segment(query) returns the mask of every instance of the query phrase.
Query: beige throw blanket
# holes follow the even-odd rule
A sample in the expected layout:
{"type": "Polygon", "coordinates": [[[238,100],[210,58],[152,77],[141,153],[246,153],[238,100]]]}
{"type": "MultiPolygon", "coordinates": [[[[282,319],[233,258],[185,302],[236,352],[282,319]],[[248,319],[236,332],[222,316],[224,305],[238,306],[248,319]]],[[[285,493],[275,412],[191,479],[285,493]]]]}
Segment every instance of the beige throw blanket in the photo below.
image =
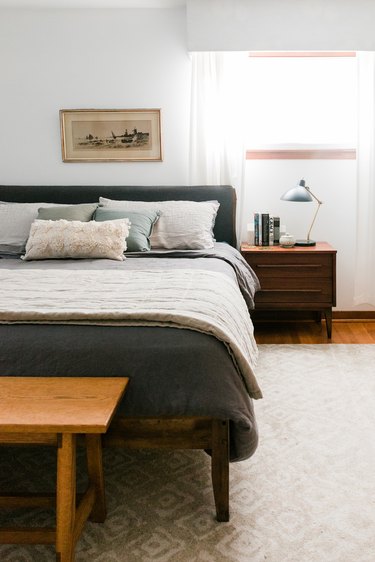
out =
{"type": "Polygon", "coordinates": [[[245,384],[250,396],[257,399],[263,397],[253,373],[258,350],[253,335],[253,328],[245,302],[235,281],[224,274],[210,271],[185,269],[157,270],[45,270],[31,269],[19,271],[2,269],[0,273],[0,323],[35,323],[132,325],[146,325],[174,327],[194,330],[213,335],[225,344],[245,384]]]}

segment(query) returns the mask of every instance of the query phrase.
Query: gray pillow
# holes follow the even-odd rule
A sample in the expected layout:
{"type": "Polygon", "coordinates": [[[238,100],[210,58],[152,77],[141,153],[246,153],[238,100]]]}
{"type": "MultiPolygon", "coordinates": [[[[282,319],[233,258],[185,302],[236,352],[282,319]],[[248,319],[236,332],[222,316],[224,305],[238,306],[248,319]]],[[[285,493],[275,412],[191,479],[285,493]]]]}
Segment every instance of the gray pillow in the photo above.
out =
{"type": "Polygon", "coordinates": [[[160,214],[156,211],[151,211],[135,212],[131,211],[110,209],[101,207],[98,207],[95,213],[94,218],[95,221],[103,221],[127,218],[129,219],[131,224],[129,234],[126,240],[127,246],[127,252],[143,252],[151,250],[151,246],[149,238],[152,232],[153,225],[157,222],[160,214]]]}
{"type": "Polygon", "coordinates": [[[37,218],[39,209],[43,207],[55,207],[61,205],[54,203],[45,203],[41,202],[33,203],[24,203],[0,202],[0,253],[9,254],[20,254],[24,252],[27,239],[29,235],[31,224],[37,218]]]}
{"type": "Polygon", "coordinates": [[[135,201],[115,200],[99,197],[100,206],[114,210],[122,210],[134,212],[156,211],[160,212],[160,219],[157,223],[150,238],[152,248],[175,249],[208,249],[214,247],[214,240],[213,230],[218,209],[220,205],[218,201],[202,201],[178,200],[154,201],[135,201]]]}
{"type": "Polygon", "coordinates": [[[38,210],[38,215],[37,219],[48,220],[60,220],[62,219],[70,221],[75,220],[73,221],[87,222],[91,220],[95,211],[96,211],[98,204],[95,203],[91,204],[78,204],[74,205],[53,207],[45,208],[43,207],[38,210]]]}

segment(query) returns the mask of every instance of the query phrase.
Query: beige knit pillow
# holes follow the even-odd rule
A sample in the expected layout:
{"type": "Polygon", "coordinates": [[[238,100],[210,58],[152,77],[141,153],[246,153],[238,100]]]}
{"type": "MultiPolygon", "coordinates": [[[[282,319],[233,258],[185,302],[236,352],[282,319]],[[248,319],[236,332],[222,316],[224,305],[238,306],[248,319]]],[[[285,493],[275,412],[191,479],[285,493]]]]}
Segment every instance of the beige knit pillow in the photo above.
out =
{"type": "Polygon", "coordinates": [[[32,223],[28,240],[26,246],[26,252],[22,259],[29,260],[72,258],[76,259],[85,258],[105,258],[119,261],[125,259],[123,254],[126,249],[126,238],[129,234],[130,220],[124,219],[97,222],[93,221],[87,222],[62,220],[36,220],[32,223]]]}

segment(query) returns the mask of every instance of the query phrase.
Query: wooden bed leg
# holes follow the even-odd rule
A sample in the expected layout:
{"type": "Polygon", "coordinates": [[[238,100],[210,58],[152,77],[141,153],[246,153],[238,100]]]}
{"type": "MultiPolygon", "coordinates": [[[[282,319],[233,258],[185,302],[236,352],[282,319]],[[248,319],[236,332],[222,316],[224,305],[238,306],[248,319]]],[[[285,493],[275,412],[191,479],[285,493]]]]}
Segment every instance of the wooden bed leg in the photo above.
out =
{"type": "Polygon", "coordinates": [[[229,424],[228,420],[219,420],[217,419],[212,421],[212,455],[211,468],[213,489],[216,508],[217,522],[225,522],[229,521],[229,424]]]}

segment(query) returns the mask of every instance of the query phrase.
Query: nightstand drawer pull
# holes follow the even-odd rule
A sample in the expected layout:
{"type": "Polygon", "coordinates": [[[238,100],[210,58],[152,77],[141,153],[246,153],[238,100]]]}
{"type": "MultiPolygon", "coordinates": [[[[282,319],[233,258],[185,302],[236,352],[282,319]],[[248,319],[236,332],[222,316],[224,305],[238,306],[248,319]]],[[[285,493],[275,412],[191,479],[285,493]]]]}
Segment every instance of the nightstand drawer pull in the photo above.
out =
{"type": "Polygon", "coordinates": [[[302,269],[311,268],[320,268],[323,266],[320,264],[268,264],[264,265],[260,264],[256,264],[257,269],[258,268],[304,268],[302,269]]]}

